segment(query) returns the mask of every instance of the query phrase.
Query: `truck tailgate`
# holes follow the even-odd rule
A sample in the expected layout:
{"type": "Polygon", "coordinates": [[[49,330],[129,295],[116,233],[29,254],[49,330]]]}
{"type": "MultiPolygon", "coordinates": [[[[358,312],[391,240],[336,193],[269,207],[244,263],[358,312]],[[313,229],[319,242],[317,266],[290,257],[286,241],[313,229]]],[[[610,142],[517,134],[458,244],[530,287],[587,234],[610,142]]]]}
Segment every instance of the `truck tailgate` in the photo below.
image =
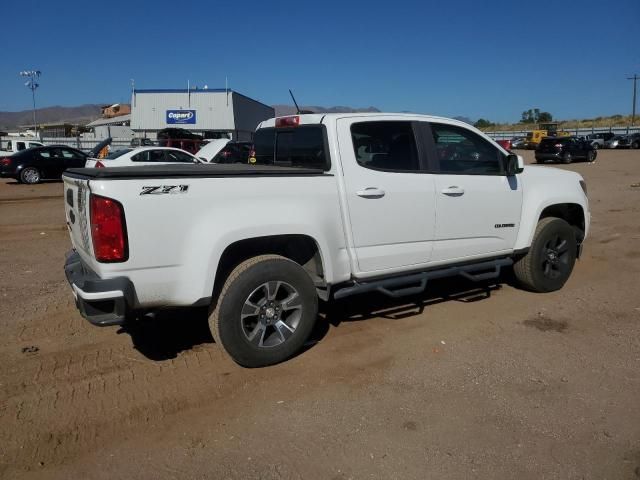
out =
{"type": "Polygon", "coordinates": [[[86,258],[92,255],[92,249],[90,236],[89,213],[89,208],[88,204],[90,191],[88,185],[89,181],[85,179],[79,179],[63,176],[64,188],[65,216],[72,244],[75,250],[86,258]]]}

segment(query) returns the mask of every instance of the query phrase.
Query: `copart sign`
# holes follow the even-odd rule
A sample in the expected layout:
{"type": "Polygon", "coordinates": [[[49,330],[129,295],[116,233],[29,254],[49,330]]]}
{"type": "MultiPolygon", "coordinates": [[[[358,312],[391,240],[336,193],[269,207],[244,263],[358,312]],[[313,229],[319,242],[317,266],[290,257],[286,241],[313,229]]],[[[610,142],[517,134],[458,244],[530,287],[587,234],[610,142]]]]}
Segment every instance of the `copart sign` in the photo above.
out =
{"type": "Polygon", "coordinates": [[[166,124],[196,124],[196,110],[166,110],[166,124]]]}

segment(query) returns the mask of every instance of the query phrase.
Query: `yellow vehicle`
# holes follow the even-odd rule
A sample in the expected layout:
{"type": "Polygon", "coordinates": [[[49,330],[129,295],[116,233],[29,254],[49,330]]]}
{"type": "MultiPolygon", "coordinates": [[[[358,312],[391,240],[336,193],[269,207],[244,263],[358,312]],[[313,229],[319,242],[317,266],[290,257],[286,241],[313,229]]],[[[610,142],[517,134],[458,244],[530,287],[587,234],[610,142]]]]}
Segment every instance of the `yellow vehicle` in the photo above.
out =
{"type": "Polygon", "coordinates": [[[558,123],[554,122],[549,123],[542,123],[538,125],[538,129],[533,130],[527,133],[525,144],[526,148],[531,149],[535,149],[540,143],[542,139],[548,136],[570,136],[569,132],[562,131],[558,131],[558,123]]]}

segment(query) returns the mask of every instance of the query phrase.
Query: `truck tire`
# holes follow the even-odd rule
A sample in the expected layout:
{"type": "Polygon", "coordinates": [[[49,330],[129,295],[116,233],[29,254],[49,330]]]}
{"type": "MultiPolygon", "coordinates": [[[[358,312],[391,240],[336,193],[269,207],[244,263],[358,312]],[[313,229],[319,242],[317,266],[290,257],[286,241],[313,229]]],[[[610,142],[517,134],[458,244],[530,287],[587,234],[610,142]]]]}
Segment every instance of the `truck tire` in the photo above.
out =
{"type": "Polygon", "coordinates": [[[565,152],[561,159],[562,163],[567,164],[573,163],[572,162],[572,157],[571,153],[567,152],[565,152]]]}
{"type": "Polygon", "coordinates": [[[215,340],[235,362],[244,367],[262,367],[281,362],[291,357],[302,348],[312,331],[318,313],[318,299],[315,287],[310,277],[300,265],[293,261],[278,255],[262,255],[247,260],[238,265],[227,278],[222,289],[215,307],[209,318],[210,329],[215,340]]]}
{"type": "Polygon", "coordinates": [[[514,273],[524,288],[535,292],[551,292],[561,289],[571,274],[576,258],[577,249],[576,236],[574,230],[565,220],[554,217],[549,217],[539,220],[529,252],[514,263],[514,273]]]}

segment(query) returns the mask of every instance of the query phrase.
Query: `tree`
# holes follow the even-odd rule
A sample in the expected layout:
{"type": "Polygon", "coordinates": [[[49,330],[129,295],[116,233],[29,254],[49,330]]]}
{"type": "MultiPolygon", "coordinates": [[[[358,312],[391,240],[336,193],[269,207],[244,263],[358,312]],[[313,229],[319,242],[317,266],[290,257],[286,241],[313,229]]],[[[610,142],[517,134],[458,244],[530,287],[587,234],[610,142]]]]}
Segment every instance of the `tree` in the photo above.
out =
{"type": "Polygon", "coordinates": [[[480,129],[487,128],[494,126],[495,124],[483,118],[479,118],[474,124],[475,127],[480,129]]]}
{"type": "Polygon", "coordinates": [[[548,122],[552,121],[552,115],[548,112],[541,112],[539,108],[532,109],[526,110],[522,113],[521,119],[521,123],[529,124],[536,123],[544,122],[548,122]]]}
{"type": "Polygon", "coordinates": [[[538,122],[542,123],[543,122],[552,122],[553,118],[551,113],[547,112],[540,112],[539,116],[538,117],[538,122]]]}
{"type": "Polygon", "coordinates": [[[530,123],[535,123],[535,120],[533,110],[529,109],[522,112],[521,121],[521,123],[529,124],[530,123]]]}

